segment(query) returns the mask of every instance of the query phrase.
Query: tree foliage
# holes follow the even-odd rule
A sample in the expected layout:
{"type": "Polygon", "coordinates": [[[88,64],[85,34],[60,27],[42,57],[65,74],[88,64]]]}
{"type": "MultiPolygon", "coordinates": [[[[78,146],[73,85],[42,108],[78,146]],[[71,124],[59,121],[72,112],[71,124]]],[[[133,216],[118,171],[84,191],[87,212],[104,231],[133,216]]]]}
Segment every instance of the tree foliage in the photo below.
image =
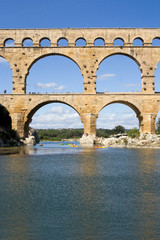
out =
{"type": "Polygon", "coordinates": [[[156,133],[160,134],[160,118],[158,118],[158,120],[156,124],[156,133]]]}
{"type": "Polygon", "coordinates": [[[134,128],[128,131],[128,136],[132,138],[138,138],[140,135],[140,133],[138,129],[136,128],[134,128]]]}
{"type": "MultiPolygon", "coordinates": [[[[81,138],[84,132],[84,130],[82,129],[38,129],[36,130],[40,141],[60,141],[64,139],[77,139],[81,138]]],[[[97,133],[96,133],[98,137],[102,137],[107,138],[111,135],[113,135],[119,133],[123,133],[125,132],[125,128],[124,127],[119,125],[120,126],[117,126],[113,129],[97,129],[97,133]]]]}

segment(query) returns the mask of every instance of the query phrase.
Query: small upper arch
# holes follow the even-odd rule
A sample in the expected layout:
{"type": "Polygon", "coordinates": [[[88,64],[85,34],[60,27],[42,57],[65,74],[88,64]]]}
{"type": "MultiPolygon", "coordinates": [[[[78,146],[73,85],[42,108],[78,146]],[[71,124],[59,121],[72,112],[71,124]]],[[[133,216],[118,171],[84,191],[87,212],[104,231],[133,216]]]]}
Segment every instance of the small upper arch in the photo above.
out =
{"type": "Polygon", "coordinates": [[[138,37],[136,37],[133,41],[133,46],[143,46],[144,42],[142,38],[138,37]]]}
{"type": "Polygon", "coordinates": [[[101,37],[97,37],[94,41],[94,46],[104,46],[105,44],[105,42],[103,38],[101,37]]]}
{"type": "Polygon", "coordinates": [[[160,37],[155,37],[152,41],[152,46],[160,46],[160,37]]]}
{"type": "Polygon", "coordinates": [[[124,46],[124,42],[123,38],[119,37],[118,37],[114,39],[113,44],[115,46],[124,46]]]}
{"type": "Polygon", "coordinates": [[[15,43],[13,39],[11,38],[7,38],[6,40],[5,38],[4,45],[6,47],[14,47],[15,43]]]}
{"type": "Polygon", "coordinates": [[[24,38],[22,42],[22,46],[25,47],[33,47],[33,40],[30,38],[24,38]]]}
{"type": "Polygon", "coordinates": [[[75,45],[78,46],[86,46],[86,40],[82,37],[78,38],[77,38],[75,42],[75,45]]]}
{"type": "Polygon", "coordinates": [[[57,44],[59,46],[63,46],[61,47],[65,46],[68,46],[68,40],[66,38],[62,37],[58,39],[57,44]]]}
{"type": "Polygon", "coordinates": [[[48,37],[44,37],[40,39],[39,44],[41,47],[47,47],[51,46],[51,42],[49,38],[48,37]]]}

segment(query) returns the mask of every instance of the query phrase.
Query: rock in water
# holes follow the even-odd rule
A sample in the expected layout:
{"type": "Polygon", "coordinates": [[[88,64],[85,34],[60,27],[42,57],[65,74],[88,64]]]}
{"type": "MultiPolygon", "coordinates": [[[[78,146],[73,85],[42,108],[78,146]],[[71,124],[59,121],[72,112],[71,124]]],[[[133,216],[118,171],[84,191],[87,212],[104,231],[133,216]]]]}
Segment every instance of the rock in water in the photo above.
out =
{"type": "Polygon", "coordinates": [[[80,140],[80,145],[83,147],[93,147],[95,139],[95,135],[83,134],[82,138],[80,140]]]}
{"type": "Polygon", "coordinates": [[[36,131],[37,130],[32,129],[34,128],[29,128],[28,137],[24,139],[26,140],[23,140],[23,142],[24,144],[32,146],[37,144],[38,142],[39,144],[39,140],[38,135],[36,131]]]}

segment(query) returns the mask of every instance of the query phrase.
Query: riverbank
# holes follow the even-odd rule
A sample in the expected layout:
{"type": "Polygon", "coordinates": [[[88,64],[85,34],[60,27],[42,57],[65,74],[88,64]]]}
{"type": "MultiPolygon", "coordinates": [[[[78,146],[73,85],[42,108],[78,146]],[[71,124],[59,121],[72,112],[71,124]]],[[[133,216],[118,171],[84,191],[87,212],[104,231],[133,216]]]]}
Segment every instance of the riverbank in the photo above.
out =
{"type": "Polygon", "coordinates": [[[103,138],[95,137],[94,144],[97,145],[106,147],[119,148],[160,148],[160,135],[152,134],[144,133],[146,134],[142,134],[137,138],[133,138],[119,134],[108,138],[103,138]]]}

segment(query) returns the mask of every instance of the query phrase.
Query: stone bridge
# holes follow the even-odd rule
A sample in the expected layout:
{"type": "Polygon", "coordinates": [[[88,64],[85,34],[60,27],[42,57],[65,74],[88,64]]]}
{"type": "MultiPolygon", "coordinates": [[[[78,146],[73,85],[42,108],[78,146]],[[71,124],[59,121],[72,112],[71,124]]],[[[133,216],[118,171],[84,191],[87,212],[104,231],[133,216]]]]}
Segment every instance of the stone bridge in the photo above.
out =
{"type": "Polygon", "coordinates": [[[160,46],[152,46],[153,39],[160,39],[160,29],[133,29],[129,28],[121,29],[67,29],[0,29],[0,56],[6,59],[10,64],[13,73],[12,77],[13,89],[12,94],[0,94],[0,104],[4,106],[8,111],[12,120],[12,128],[18,131],[21,137],[27,136],[28,132],[28,128],[34,114],[38,109],[47,104],[55,102],[64,103],[70,106],[78,112],[84,125],[84,132],[92,135],[96,135],[96,122],[99,112],[106,106],[113,103],[121,103],[126,105],[133,109],[136,114],[139,121],[140,133],[146,132],[155,133],[155,119],[160,108],[160,93],[155,93],[154,84],[154,78],[155,70],[160,59],[160,46]],[[84,80],[84,93],[44,94],[26,94],[26,80],[32,65],[40,59],[50,55],[59,55],[67,57],[75,62],[79,67],[84,80]],[[134,60],[138,65],[141,72],[141,92],[123,93],[96,93],[96,76],[100,63],[106,58],[114,54],[124,55],[134,60]],[[50,46],[46,47],[41,47],[41,41],[47,38],[50,42],[50,46]],[[114,46],[114,40],[119,39],[124,43],[120,46],[114,46]],[[33,42],[31,46],[24,46],[25,39],[29,39],[33,42]],[[82,38],[86,44],[83,46],[77,46],[77,41],[82,38]],[[143,43],[139,46],[134,46],[133,43],[137,38],[143,43]],[[63,39],[67,40],[67,46],[62,46],[58,43],[63,39]],[[103,43],[101,46],[96,46],[95,41],[100,38],[103,43]],[[8,40],[12,40],[13,44],[10,46],[6,45],[8,40]]]}

